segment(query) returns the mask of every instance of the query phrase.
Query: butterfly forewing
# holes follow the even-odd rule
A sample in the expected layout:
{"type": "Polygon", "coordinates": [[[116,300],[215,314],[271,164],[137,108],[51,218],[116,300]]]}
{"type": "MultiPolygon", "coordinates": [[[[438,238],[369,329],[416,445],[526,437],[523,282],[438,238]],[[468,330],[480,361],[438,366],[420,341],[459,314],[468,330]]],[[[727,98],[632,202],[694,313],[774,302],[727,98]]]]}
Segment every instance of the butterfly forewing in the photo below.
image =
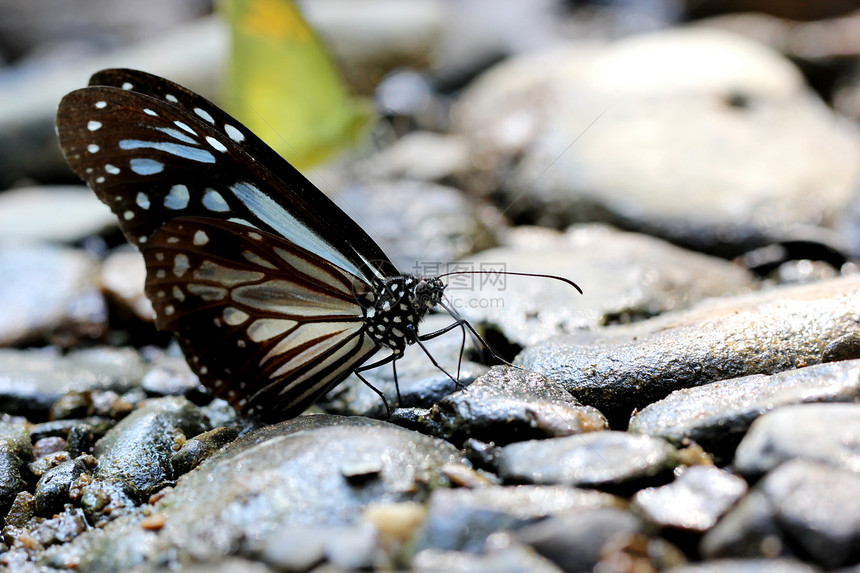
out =
{"type": "Polygon", "coordinates": [[[334,263],[369,278],[396,275],[396,269],[370,237],[302,175],[233,118],[203,98],[167,80],[132,70],[107,70],[92,76],[91,87],[69,93],[60,104],[56,121],[60,143],[69,164],[114,211],[128,239],[138,246],[147,241],[152,233],[165,222],[176,216],[198,216],[241,220],[281,236],[309,250],[320,253],[334,263]]]}
{"type": "Polygon", "coordinates": [[[191,365],[205,383],[237,407],[275,420],[296,415],[368,358],[378,348],[363,331],[363,302],[369,294],[364,280],[275,235],[237,223],[197,217],[179,217],[164,224],[143,248],[148,272],[146,290],[155,307],[160,327],[174,331],[191,365]]]}

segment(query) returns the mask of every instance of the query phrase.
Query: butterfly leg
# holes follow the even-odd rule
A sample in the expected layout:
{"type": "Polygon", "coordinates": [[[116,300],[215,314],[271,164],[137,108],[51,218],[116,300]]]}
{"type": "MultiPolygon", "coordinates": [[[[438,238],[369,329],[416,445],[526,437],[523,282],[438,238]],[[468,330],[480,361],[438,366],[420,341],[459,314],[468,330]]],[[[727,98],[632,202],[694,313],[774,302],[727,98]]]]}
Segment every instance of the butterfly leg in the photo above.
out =
{"type": "MultiPolygon", "coordinates": [[[[356,368],[353,372],[364,384],[379,396],[385,406],[387,419],[391,419],[391,408],[383,392],[370,383],[361,373],[389,363],[394,367],[395,363],[403,354],[392,353],[384,358],[373,363],[356,368]]],[[[395,382],[395,386],[397,390],[398,405],[400,402],[400,397],[399,386],[397,383],[396,366],[394,370],[395,382]]]]}
{"type": "Polygon", "coordinates": [[[451,330],[459,325],[455,323],[438,331],[422,336],[418,336],[414,326],[412,325],[407,325],[406,328],[412,338],[424,352],[428,357],[433,365],[455,383],[458,389],[465,389],[466,387],[456,378],[446,371],[432,355],[423,343],[424,341],[440,335],[451,330]]]}

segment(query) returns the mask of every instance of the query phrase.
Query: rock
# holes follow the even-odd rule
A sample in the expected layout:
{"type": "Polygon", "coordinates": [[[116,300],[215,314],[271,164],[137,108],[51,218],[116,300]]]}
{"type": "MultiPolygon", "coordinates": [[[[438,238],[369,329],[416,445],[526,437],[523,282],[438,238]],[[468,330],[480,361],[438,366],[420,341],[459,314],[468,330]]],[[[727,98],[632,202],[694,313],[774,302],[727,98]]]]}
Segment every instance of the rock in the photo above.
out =
{"type": "Polygon", "coordinates": [[[155,314],[151,303],[144,293],[144,286],[146,275],[146,268],[141,254],[135,250],[119,250],[112,253],[104,260],[101,271],[100,280],[101,287],[110,298],[114,301],[126,312],[140,320],[149,323],[153,323],[155,314]]]}
{"type": "Polygon", "coordinates": [[[22,473],[22,468],[26,471],[25,464],[31,460],[33,456],[32,446],[29,435],[23,427],[0,421],[0,516],[4,516],[9,509],[19,492],[26,487],[25,477],[22,473]]]}
{"type": "Polygon", "coordinates": [[[88,470],[86,459],[76,458],[65,462],[44,473],[36,485],[35,496],[35,510],[38,515],[47,516],[60,512],[65,504],[70,502],[69,493],[72,483],[88,470]]]}
{"type": "Polygon", "coordinates": [[[731,558],[765,558],[770,559],[795,557],[795,553],[785,542],[781,526],[778,522],[769,499],[760,490],[753,490],[744,497],[711,529],[704,534],[699,545],[700,553],[707,559],[713,560],[731,558]]]}
{"type": "Polygon", "coordinates": [[[640,519],[628,511],[615,508],[599,508],[574,512],[569,514],[551,518],[524,528],[517,532],[516,536],[519,541],[534,548],[539,554],[553,562],[562,570],[567,572],[590,571],[600,562],[605,546],[617,538],[628,537],[643,531],[643,525],[640,519]]]}
{"type": "Polygon", "coordinates": [[[735,35],[715,30],[688,28],[635,36],[600,49],[583,50],[580,46],[513,59],[484,74],[460,100],[454,120],[456,131],[470,138],[476,147],[476,164],[484,168],[478,191],[500,191],[499,201],[513,218],[558,227],[578,221],[603,221],[652,234],[705,251],[738,254],[752,246],[770,242],[806,225],[832,226],[851,200],[860,172],[854,158],[860,149],[857,131],[841,121],[805,87],[797,69],[773,51],[735,35]]]}
{"type": "Polygon", "coordinates": [[[183,398],[168,397],[150,400],[111,429],[95,446],[94,455],[100,460],[93,477],[99,481],[109,483],[120,483],[126,494],[134,500],[143,501],[152,493],[175,479],[170,460],[190,436],[195,436],[207,430],[207,422],[196,407],[183,398]]]}
{"type": "Polygon", "coordinates": [[[496,242],[486,223],[481,221],[482,214],[462,193],[453,188],[420,181],[398,181],[394,182],[380,182],[348,187],[333,199],[347,214],[360,223],[391,257],[392,262],[403,272],[425,276],[436,276],[447,270],[448,263],[475,251],[495,246],[496,242]]]}
{"type": "Polygon", "coordinates": [[[607,422],[597,409],[580,405],[564,388],[539,374],[510,367],[494,367],[466,388],[441,399],[432,415],[441,425],[446,439],[458,443],[470,438],[503,445],[516,441],[564,436],[607,429],[607,422]]]}
{"type": "Polygon", "coordinates": [[[221,426],[200,434],[186,441],[176,453],[172,455],[170,462],[175,476],[183,475],[213,455],[237,437],[238,433],[236,429],[221,426]]]}
{"type": "Polygon", "coordinates": [[[821,564],[827,570],[855,563],[860,559],[860,476],[855,472],[812,461],[797,459],[783,464],[764,479],[761,487],[775,510],[776,519],[784,532],[785,542],[797,547],[815,563],[821,564]]]}
{"type": "Polygon", "coordinates": [[[684,250],[657,239],[638,234],[619,231],[600,225],[574,226],[561,236],[537,229],[515,229],[507,238],[508,246],[481,252],[458,262],[457,267],[462,269],[519,272],[557,275],[576,282],[585,292],[582,297],[569,285],[540,277],[520,277],[495,274],[452,276],[446,292],[455,308],[472,323],[498,330],[510,341],[521,346],[533,344],[556,334],[573,333],[581,329],[640,320],[668,311],[686,308],[707,297],[739,293],[756,288],[756,283],[750,273],[726,261],[684,250]]]}
{"type": "Polygon", "coordinates": [[[447,490],[437,490],[430,498],[427,518],[413,543],[413,550],[417,553],[430,549],[462,551],[476,553],[484,552],[488,536],[498,531],[515,530],[551,515],[580,512],[602,507],[622,507],[622,501],[609,494],[593,491],[553,486],[493,486],[472,490],[461,489],[447,490]]]}
{"type": "Polygon", "coordinates": [[[0,376],[0,400],[4,405],[4,410],[9,413],[24,412],[44,415],[61,397],[71,392],[84,392],[94,390],[112,390],[116,392],[127,392],[139,385],[143,370],[143,364],[138,353],[130,349],[94,348],[74,351],[62,356],[52,349],[40,349],[26,350],[0,349],[0,362],[3,366],[0,376]]]}
{"type": "Polygon", "coordinates": [[[755,421],[738,447],[733,464],[736,469],[744,475],[755,477],[772,470],[778,466],[791,460],[800,459],[826,463],[851,471],[860,472],[860,454],[851,436],[860,436],[860,404],[855,403],[837,404],[823,403],[785,406],[769,412],[755,421]]]}
{"type": "Polygon", "coordinates": [[[15,240],[19,241],[73,243],[116,226],[116,222],[109,208],[100,202],[90,190],[83,186],[58,186],[54,187],[31,187],[10,189],[0,194],[0,242],[15,240]]]}
{"type": "Polygon", "coordinates": [[[827,343],[858,328],[860,321],[860,277],[846,277],[807,285],[775,288],[765,292],[705,302],[687,311],[671,313],[633,325],[568,336],[559,336],[528,348],[517,357],[516,364],[541,373],[562,384],[582,403],[598,407],[611,422],[625,423],[631,411],[661,399],[674,390],[752,374],[769,374],[817,363],[827,343]]]}
{"type": "Polygon", "coordinates": [[[772,409],[806,402],[855,401],[860,399],[860,360],[808,366],[771,375],[753,375],[710,383],[702,386],[675,391],[665,398],[649,405],[632,417],[628,431],[664,438],[677,445],[686,440],[692,440],[718,456],[729,459],[754,420],[772,409]]]}
{"type": "Polygon", "coordinates": [[[430,549],[419,552],[412,560],[412,571],[419,573],[437,573],[442,571],[456,573],[561,573],[560,569],[528,548],[521,545],[509,545],[502,548],[480,555],[471,553],[430,549]]]}
{"type": "Polygon", "coordinates": [[[664,441],[646,436],[638,436],[622,432],[604,431],[558,438],[513,443],[500,449],[498,474],[505,480],[526,483],[576,485],[604,488],[620,486],[655,477],[675,467],[675,450],[664,441]]]}
{"type": "Polygon", "coordinates": [[[374,176],[389,179],[407,179],[434,182],[450,181],[453,177],[464,174],[471,166],[469,162],[469,149],[466,142],[462,136],[448,135],[420,131],[407,133],[390,147],[375,156],[370,162],[369,169],[374,176]]]}
{"type": "Polygon", "coordinates": [[[107,525],[98,545],[80,565],[82,571],[98,562],[101,571],[122,571],[145,562],[176,563],[192,559],[212,561],[235,553],[243,540],[264,539],[274,531],[293,526],[349,526],[358,522],[362,509],[373,503],[424,500],[432,490],[447,483],[440,470],[445,463],[465,463],[456,449],[442,441],[384,423],[366,419],[319,415],[302,417],[247,433],[197,469],[187,474],[155,504],[152,511],[163,514],[162,526],[156,532],[130,533],[130,518],[118,520],[107,525]],[[358,466],[366,469],[360,477],[355,473],[358,466]]]}
{"type": "Polygon", "coordinates": [[[634,497],[634,507],[638,509],[644,517],[661,527],[671,527],[700,532],[706,531],[715,525],[720,517],[747,492],[747,484],[743,479],[718,468],[705,466],[696,466],[686,469],[673,483],[657,488],[649,488],[638,491],[634,497]]]}
{"type": "Polygon", "coordinates": [[[726,559],[706,563],[692,564],[677,567],[667,570],[667,573],[818,573],[819,569],[797,560],[781,559],[726,559]]]}
{"type": "Polygon", "coordinates": [[[83,251],[55,246],[32,244],[8,244],[0,247],[0,276],[6,277],[0,284],[0,345],[7,346],[42,340],[64,325],[95,336],[101,335],[105,327],[106,313],[103,301],[97,290],[94,278],[98,267],[96,261],[83,251]]]}

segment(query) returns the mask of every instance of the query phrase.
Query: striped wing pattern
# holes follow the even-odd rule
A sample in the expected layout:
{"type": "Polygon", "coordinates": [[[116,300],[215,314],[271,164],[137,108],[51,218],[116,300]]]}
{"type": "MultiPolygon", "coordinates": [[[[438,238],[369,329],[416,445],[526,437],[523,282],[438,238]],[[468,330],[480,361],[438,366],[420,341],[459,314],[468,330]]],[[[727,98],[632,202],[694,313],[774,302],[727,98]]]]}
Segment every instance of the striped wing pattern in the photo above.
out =
{"type": "Polygon", "coordinates": [[[357,302],[367,295],[365,282],[304,249],[267,232],[232,222],[193,217],[175,219],[160,227],[143,250],[148,271],[146,290],[156,309],[159,328],[173,330],[190,363],[205,384],[246,413],[267,415],[277,419],[296,416],[373,354],[379,348],[363,331],[364,308],[357,302]]]}
{"type": "Polygon", "coordinates": [[[203,98],[167,80],[132,70],[106,70],[93,76],[89,87],[66,94],[57,112],[57,133],[68,164],[114,212],[126,237],[143,252],[147,266],[147,293],[155,305],[159,327],[174,331],[191,366],[205,384],[246,413],[253,413],[272,421],[297,415],[321,394],[344,378],[385,343],[367,334],[363,312],[371,300],[359,300],[375,284],[400,274],[369,236],[305,178],[240,123],[203,98]]]}

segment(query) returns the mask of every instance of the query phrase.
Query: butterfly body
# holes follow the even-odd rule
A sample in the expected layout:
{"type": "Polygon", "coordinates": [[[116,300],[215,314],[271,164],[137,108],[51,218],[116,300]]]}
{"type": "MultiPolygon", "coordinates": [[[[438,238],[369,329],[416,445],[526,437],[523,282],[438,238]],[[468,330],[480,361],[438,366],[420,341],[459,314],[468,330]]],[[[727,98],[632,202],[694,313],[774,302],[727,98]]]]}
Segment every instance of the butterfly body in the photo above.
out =
{"type": "Polygon", "coordinates": [[[420,340],[417,327],[430,309],[441,301],[444,285],[439,279],[400,274],[375,242],[327,197],[244,126],[200,96],[162,78],[131,70],[106,70],[93,76],[88,87],[66,95],[57,113],[57,134],[68,163],[114,212],[126,237],[142,251],[147,269],[146,293],[155,307],[157,327],[174,332],[188,362],[204,384],[240,410],[273,421],[293,417],[364,364],[380,349],[390,350],[389,356],[373,365],[397,359],[408,345],[420,340]]]}

